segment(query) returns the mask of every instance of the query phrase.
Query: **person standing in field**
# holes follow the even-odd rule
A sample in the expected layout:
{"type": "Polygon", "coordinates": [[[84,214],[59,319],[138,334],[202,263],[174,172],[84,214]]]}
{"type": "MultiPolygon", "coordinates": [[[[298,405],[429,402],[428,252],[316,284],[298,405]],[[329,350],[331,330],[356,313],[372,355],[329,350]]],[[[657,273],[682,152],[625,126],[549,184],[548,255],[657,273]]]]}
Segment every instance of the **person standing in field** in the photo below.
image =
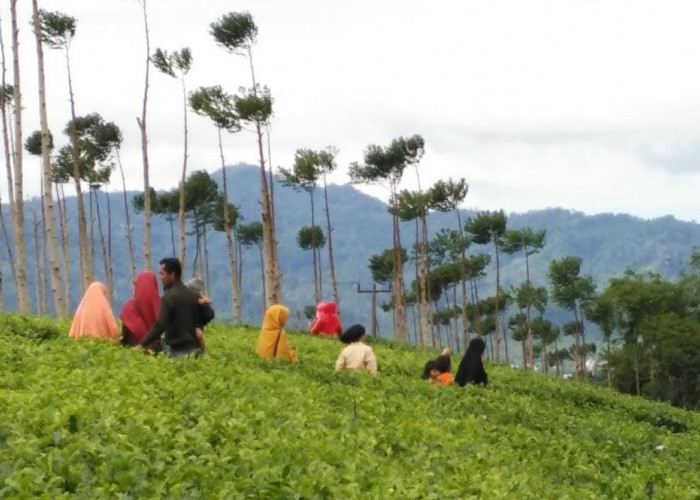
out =
{"type": "Polygon", "coordinates": [[[337,315],[337,306],[335,302],[326,303],[322,302],[317,305],[317,314],[315,319],[309,328],[310,333],[317,335],[334,336],[342,334],[342,325],[340,319],[337,315]]]}
{"type": "Polygon", "coordinates": [[[348,345],[341,352],[335,363],[335,371],[346,370],[351,370],[366,371],[372,374],[377,374],[377,363],[376,358],[370,346],[365,343],[366,336],[364,326],[356,323],[340,336],[340,341],[348,345]]]}
{"type": "Polygon", "coordinates": [[[197,327],[213,320],[215,313],[208,303],[200,303],[200,295],[186,287],[181,279],[182,269],[180,262],[177,258],[165,258],[160,261],[160,279],[165,291],[161,301],[158,319],[144,340],[139,344],[145,348],[165,334],[164,350],[172,357],[178,357],[190,354],[197,356],[201,355],[201,346],[196,334],[197,327]]]}
{"type": "MultiPolygon", "coordinates": [[[[139,274],[134,283],[134,296],[126,302],[119,316],[122,321],[122,346],[138,346],[149,332],[157,320],[160,308],[160,299],[156,277],[153,272],[147,271],[139,274]]],[[[156,342],[148,347],[157,352],[160,347],[156,342]]]]}
{"type": "Polygon", "coordinates": [[[478,337],[471,340],[458,368],[455,379],[456,383],[462,387],[469,383],[487,385],[488,381],[487,375],[483,366],[482,358],[486,345],[482,338],[478,337]]]}
{"type": "Polygon", "coordinates": [[[261,329],[256,346],[256,353],[264,359],[271,359],[275,358],[285,360],[291,363],[297,363],[297,353],[289,346],[286,333],[283,329],[289,317],[289,310],[284,305],[276,304],[269,307],[265,313],[261,329]]]}
{"type": "MultiPolygon", "coordinates": [[[[194,277],[184,284],[191,290],[199,295],[199,301],[200,305],[205,304],[211,305],[211,301],[204,293],[204,283],[202,279],[198,277],[194,277]]],[[[201,321],[197,326],[195,331],[197,339],[200,345],[201,353],[203,356],[205,353],[205,343],[203,331],[205,326],[210,320],[208,321],[201,321]]]]}
{"type": "Polygon", "coordinates": [[[98,282],[94,282],[87,289],[77,309],[68,335],[73,339],[84,338],[106,339],[113,340],[117,339],[119,335],[118,328],[114,315],[106,297],[107,289],[103,283],[98,282]]]}

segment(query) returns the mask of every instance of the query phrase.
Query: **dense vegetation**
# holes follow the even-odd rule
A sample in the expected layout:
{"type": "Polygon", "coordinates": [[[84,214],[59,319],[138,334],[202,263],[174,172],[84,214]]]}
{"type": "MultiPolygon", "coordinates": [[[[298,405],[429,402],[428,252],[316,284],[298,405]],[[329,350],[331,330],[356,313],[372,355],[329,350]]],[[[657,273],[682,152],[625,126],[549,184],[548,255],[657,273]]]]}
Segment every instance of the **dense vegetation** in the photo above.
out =
{"type": "Polygon", "coordinates": [[[0,497],[177,498],[387,498],[697,498],[700,492],[700,418],[697,414],[574,381],[556,379],[494,365],[488,366],[490,387],[438,388],[427,385],[417,377],[429,353],[383,341],[373,345],[380,364],[380,376],[332,372],[333,362],[341,346],[334,341],[293,334],[290,339],[302,359],[296,367],[260,361],[252,352],[257,331],[214,325],[207,331],[210,354],[203,359],[172,361],[97,341],[76,342],[67,338],[67,322],[0,315],[0,497]]]}

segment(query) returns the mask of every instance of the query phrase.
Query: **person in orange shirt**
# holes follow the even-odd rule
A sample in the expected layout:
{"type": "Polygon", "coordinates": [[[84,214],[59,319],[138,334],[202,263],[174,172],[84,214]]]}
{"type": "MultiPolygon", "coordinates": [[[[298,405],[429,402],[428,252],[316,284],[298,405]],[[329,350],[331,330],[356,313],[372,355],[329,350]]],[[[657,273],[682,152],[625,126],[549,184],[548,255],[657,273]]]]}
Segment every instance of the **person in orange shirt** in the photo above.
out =
{"type": "Polygon", "coordinates": [[[430,382],[436,385],[446,386],[454,383],[454,379],[451,370],[451,361],[449,348],[445,348],[439,357],[434,360],[428,361],[425,366],[422,378],[425,380],[430,380],[430,382]]]}

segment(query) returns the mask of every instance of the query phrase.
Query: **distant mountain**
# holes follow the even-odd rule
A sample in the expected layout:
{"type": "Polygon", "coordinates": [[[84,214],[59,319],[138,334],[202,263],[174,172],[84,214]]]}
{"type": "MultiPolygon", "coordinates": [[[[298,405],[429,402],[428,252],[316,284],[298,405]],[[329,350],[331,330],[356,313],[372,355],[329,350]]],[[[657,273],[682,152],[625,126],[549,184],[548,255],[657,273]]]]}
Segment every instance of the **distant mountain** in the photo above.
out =
{"type": "MultiPolygon", "coordinates": [[[[668,217],[646,220],[627,215],[602,214],[591,216],[563,209],[548,209],[508,215],[508,225],[512,228],[530,227],[547,230],[547,244],[543,251],[531,259],[531,273],[534,284],[546,285],[546,271],[550,261],[568,255],[582,256],[584,273],[592,275],[601,288],[608,280],[628,268],[653,271],[670,278],[677,277],[695,245],[700,245],[700,225],[668,217]]],[[[329,193],[337,271],[344,323],[369,322],[369,295],[357,294],[357,283],[370,288],[371,277],[367,267],[368,258],[391,245],[391,220],[384,203],[361,192],[349,185],[330,185],[329,193]]],[[[284,302],[293,311],[291,326],[297,327],[296,312],[300,313],[304,325],[303,307],[313,303],[313,288],[311,255],[297,247],[296,238],[299,227],[310,224],[309,196],[275,182],[274,189],[284,302]]],[[[131,294],[122,192],[109,193],[114,244],[113,257],[116,279],[114,308],[118,311],[131,294]]],[[[211,272],[210,293],[214,299],[219,320],[232,317],[226,245],[223,235],[212,231],[208,238],[211,272]]],[[[231,201],[240,207],[245,224],[259,219],[259,172],[255,166],[237,165],[228,168],[231,201]]],[[[258,324],[262,313],[260,266],[258,249],[247,249],[243,255],[244,320],[250,324],[258,324]]],[[[67,202],[70,221],[71,290],[79,290],[78,245],[75,223],[77,208],[74,197],[67,202]]],[[[173,254],[169,222],[155,216],[153,223],[154,260],[173,254]]],[[[524,264],[521,258],[506,256],[502,259],[504,288],[520,283],[524,278],[524,264]]],[[[30,228],[31,212],[41,213],[39,199],[26,201],[28,258],[31,286],[34,290],[33,243],[30,228]]],[[[4,278],[4,296],[7,309],[16,307],[7,253],[3,249],[0,253],[4,278]]],[[[142,261],[143,215],[131,213],[138,264],[142,261]]],[[[456,216],[452,214],[433,214],[428,220],[432,234],[444,227],[456,227],[456,216]]],[[[324,297],[329,300],[331,293],[327,254],[325,250],[322,254],[324,297]]],[[[402,224],[403,246],[410,247],[415,238],[415,224],[402,224]]],[[[107,222],[107,194],[99,193],[100,207],[105,227],[107,222]]],[[[380,312],[382,332],[390,331],[391,314],[380,312]]],[[[97,279],[103,279],[102,261],[98,246],[95,256],[97,279]]],[[[482,296],[493,291],[493,271],[482,286],[482,296]]],[[[561,311],[552,308],[548,313],[554,320],[569,320],[561,311]]],[[[188,248],[187,270],[191,268],[194,249],[188,248]]],[[[323,220],[322,203],[317,203],[317,221],[323,220]]],[[[75,292],[71,297],[72,308],[76,307],[80,297],[75,292]]],[[[474,246],[468,252],[487,252],[491,249],[474,246]]],[[[461,212],[463,220],[475,214],[466,210],[461,212]]],[[[411,280],[411,266],[407,266],[407,281],[411,280]]],[[[220,182],[221,170],[211,176],[220,182]]],[[[3,208],[10,229],[8,210],[3,208]]],[[[177,221],[174,234],[177,241],[177,221]]]]}

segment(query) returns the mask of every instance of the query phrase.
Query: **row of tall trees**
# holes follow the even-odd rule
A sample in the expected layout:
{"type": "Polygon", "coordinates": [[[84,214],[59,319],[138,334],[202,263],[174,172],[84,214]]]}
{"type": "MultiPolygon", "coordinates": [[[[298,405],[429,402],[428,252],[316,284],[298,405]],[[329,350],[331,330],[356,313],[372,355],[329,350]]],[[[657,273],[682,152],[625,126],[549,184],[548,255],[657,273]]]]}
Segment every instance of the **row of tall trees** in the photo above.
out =
{"type": "MultiPolygon", "coordinates": [[[[111,220],[104,229],[97,191],[110,182],[112,171],[118,166],[121,175],[128,247],[130,275],[134,280],[137,270],[125,176],[119,153],[123,135],[114,123],[106,122],[97,112],[79,116],[72,70],[71,49],[77,30],[77,22],[71,15],[39,9],[38,0],[32,0],[32,23],[36,44],[41,129],[24,139],[22,125],[23,114],[17,16],[17,0],[10,3],[13,84],[8,83],[4,38],[0,28],[0,52],[1,76],[0,101],[11,226],[9,231],[1,214],[3,242],[6,246],[20,311],[26,313],[30,310],[25,228],[23,149],[41,158],[42,212],[34,224],[35,232],[42,235],[41,242],[35,237],[34,246],[46,254],[55,314],[68,315],[71,301],[69,279],[71,261],[68,255],[70,227],[65,202],[64,184],[72,180],[78,204],[78,215],[73,227],[78,236],[81,291],[85,290],[95,277],[95,239],[99,241],[106,280],[111,297],[114,271],[111,261],[111,220]],[[48,127],[48,109],[45,90],[44,47],[61,51],[65,57],[70,119],[64,131],[69,140],[54,153],[54,139],[48,127]],[[83,188],[88,185],[89,219],[83,188]],[[57,198],[58,214],[56,218],[54,194],[57,198]],[[97,213],[93,214],[93,200],[97,213]],[[98,226],[95,235],[94,220],[98,226]]],[[[136,204],[144,216],[143,268],[151,269],[151,215],[169,213],[173,205],[178,207],[179,257],[186,263],[187,207],[194,203],[187,200],[188,126],[189,109],[212,120],[217,130],[222,166],[226,166],[221,131],[236,133],[246,126],[253,127],[256,134],[261,176],[260,181],[262,230],[261,243],[265,281],[265,307],[281,300],[281,284],[275,233],[270,131],[273,101],[269,90],[257,83],[253,55],[258,29],[250,13],[228,13],[210,25],[210,33],[215,43],[234,55],[245,56],[250,68],[251,86],[231,96],[219,86],[205,87],[188,93],[186,78],[194,60],[187,47],[170,53],[161,49],[151,52],[147,0],[136,0],[142,11],[146,50],[144,90],[140,116],[136,118],[141,137],[144,189],[136,204]],[[159,200],[150,183],[147,122],[151,64],[166,75],[180,80],[183,99],[183,163],[176,204],[170,199],[159,200]]],[[[225,232],[230,263],[234,318],[240,319],[240,263],[237,259],[236,224],[237,212],[230,200],[225,168],[215,227],[225,232]]],[[[194,222],[194,236],[206,242],[199,231],[207,226],[194,222]]],[[[40,293],[42,306],[50,294],[42,289],[40,293]]],[[[4,284],[0,274],[0,288],[4,284]]]]}

